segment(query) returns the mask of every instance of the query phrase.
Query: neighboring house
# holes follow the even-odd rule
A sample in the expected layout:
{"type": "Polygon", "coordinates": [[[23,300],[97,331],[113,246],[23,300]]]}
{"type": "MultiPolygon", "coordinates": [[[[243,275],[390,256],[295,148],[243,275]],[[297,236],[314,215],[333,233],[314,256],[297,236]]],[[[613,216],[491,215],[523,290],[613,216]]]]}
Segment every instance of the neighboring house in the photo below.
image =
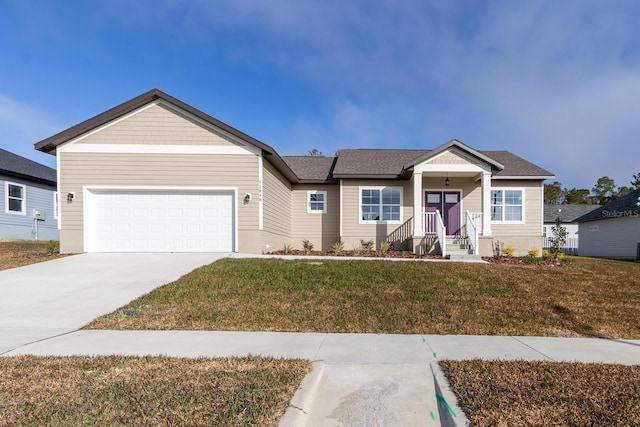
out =
{"type": "Polygon", "coordinates": [[[640,188],[631,193],[578,218],[580,239],[580,255],[596,257],[635,260],[640,260],[640,188]]]}
{"type": "Polygon", "coordinates": [[[34,145],[38,150],[57,156],[62,202],[60,216],[61,252],[228,251],[258,253],[281,249],[286,243],[298,248],[306,238],[318,249],[329,249],[331,244],[342,239],[347,250],[360,245],[360,240],[374,240],[377,246],[386,240],[419,252],[426,235],[437,236],[440,252],[454,248],[445,244],[446,236],[457,236],[457,243],[466,242],[476,254],[490,255],[494,239],[515,247],[518,254],[542,245],[543,181],[554,175],[507,151],[478,151],[454,139],[432,150],[340,150],[338,157],[281,157],[273,148],[160,91],[152,90],[34,145]]]}
{"type": "Polygon", "coordinates": [[[547,250],[550,246],[549,238],[553,237],[552,228],[555,224],[558,217],[562,220],[562,226],[567,230],[566,243],[564,247],[565,253],[578,255],[579,241],[578,225],[576,219],[600,207],[600,205],[574,204],[566,205],[544,205],[544,217],[543,232],[544,242],[543,247],[547,250]]]}
{"type": "Polygon", "coordinates": [[[2,149],[0,149],[0,198],[2,205],[0,209],[0,240],[58,240],[58,235],[56,205],[57,201],[56,184],[56,171],[48,167],[2,149]]]}

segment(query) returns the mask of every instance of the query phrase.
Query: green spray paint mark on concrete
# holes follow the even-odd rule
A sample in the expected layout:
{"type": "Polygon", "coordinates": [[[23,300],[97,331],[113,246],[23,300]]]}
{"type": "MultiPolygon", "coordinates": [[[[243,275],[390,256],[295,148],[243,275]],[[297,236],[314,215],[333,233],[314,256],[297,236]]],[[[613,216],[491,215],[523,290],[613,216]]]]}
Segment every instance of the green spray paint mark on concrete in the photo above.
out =
{"type": "Polygon", "coordinates": [[[436,394],[436,398],[438,402],[440,402],[445,405],[445,406],[451,414],[453,417],[457,417],[457,416],[454,410],[442,396],[438,394],[436,394]]]}
{"type": "Polygon", "coordinates": [[[435,422],[436,418],[435,415],[432,410],[431,412],[430,410],[430,415],[433,421],[434,420],[435,422]]]}
{"type": "MultiPolygon", "coordinates": [[[[436,359],[437,359],[437,355],[435,351],[432,354],[433,358],[436,359]]],[[[428,345],[426,340],[423,336],[422,338],[422,342],[426,344],[427,345],[428,345]]]]}

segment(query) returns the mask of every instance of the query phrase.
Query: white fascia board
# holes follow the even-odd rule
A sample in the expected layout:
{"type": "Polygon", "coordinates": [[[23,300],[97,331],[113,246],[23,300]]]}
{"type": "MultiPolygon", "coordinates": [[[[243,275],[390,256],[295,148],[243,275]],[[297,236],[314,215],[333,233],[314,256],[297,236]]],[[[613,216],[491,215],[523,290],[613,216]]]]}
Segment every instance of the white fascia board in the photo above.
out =
{"type": "Polygon", "coordinates": [[[258,175],[259,173],[258,182],[258,208],[259,212],[258,223],[258,229],[263,231],[264,227],[264,173],[264,161],[261,152],[258,156],[258,175]]]}
{"type": "Polygon", "coordinates": [[[492,176],[492,180],[540,180],[553,179],[556,177],[554,176],[502,176],[498,175],[496,176],[492,176]]]}
{"type": "Polygon", "coordinates": [[[461,164],[421,164],[414,167],[414,173],[433,172],[439,172],[443,173],[450,172],[468,172],[479,173],[485,171],[490,171],[490,165],[461,164]]]}

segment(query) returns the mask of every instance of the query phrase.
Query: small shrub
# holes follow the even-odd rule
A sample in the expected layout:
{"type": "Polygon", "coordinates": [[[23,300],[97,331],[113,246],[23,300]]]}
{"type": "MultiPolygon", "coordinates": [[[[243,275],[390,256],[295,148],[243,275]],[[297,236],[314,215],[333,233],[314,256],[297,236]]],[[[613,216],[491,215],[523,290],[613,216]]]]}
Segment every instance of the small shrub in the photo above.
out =
{"type": "Polygon", "coordinates": [[[551,244],[551,252],[555,260],[559,259],[559,254],[562,254],[561,250],[566,243],[567,236],[568,234],[565,227],[562,226],[562,219],[558,216],[555,221],[555,224],[552,228],[552,236],[549,240],[551,244]]]}
{"type": "Polygon", "coordinates": [[[528,251],[528,256],[535,258],[539,257],[538,256],[538,250],[537,248],[533,248],[528,251]]]}
{"type": "Polygon", "coordinates": [[[542,258],[545,259],[545,260],[550,258],[550,254],[548,250],[543,250],[542,253],[542,258]]]}
{"type": "Polygon", "coordinates": [[[505,247],[507,248],[502,249],[503,254],[507,256],[508,257],[512,257],[515,251],[514,247],[510,245],[511,246],[505,247]]]}
{"type": "Polygon", "coordinates": [[[302,241],[303,249],[306,254],[309,254],[312,250],[313,252],[314,245],[307,239],[303,240],[302,241]]]}
{"type": "Polygon", "coordinates": [[[386,242],[382,242],[380,246],[380,251],[384,252],[388,252],[391,248],[392,250],[392,245],[390,242],[384,241],[386,242]]]}
{"type": "Polygon", "coordinates": [[[555,259],[563,261],[565,256],[563,252],[557,252],[555,258],[555,259]]]}
{"type": "Polygon", "coordinates": [[[493,255],[495,258],[499,258],[502,256],[503,252],[502,247],[503,249],[503,242],[497,241],[495,241],[492,247],[493,251],[493,255]]]}
{"type": "Polygon", "coordinates": [[[374,250],[374,241],[372,240],[364,241],[366,240],[362,239],[360,241],[362,249],[365,250],[369,251],[374,250]]]}
{"type": "MultiPolygon", "coordinates": [[[[532,264],[539,264],[543,262],[543,259],[536,256],[534,256],[530,254],[528,254],[528,255],[520,257],[521,260],[527,263],[532,264]]],[[[537,251],[536,254],[537,256],[537,251]]]]}
{"type": "Polygon", "coordinates": [[[354,255],[359,256],[363,249],[362,246],[354,245],[353,247],[353,251],[354,255]]]}
{"type": "Polygon", "coordinates": [[[331,248],[333,252],[341,252],[344,248],[344,242],[341,240],[336,242],[331,245],[331,248]]]}
{"type": "Polygon", "coordinates": [[[47,253],[50,254],[58,254],[60,250],[60,246],[59,241],[51,240],[49,240],[47,246],[47,253]]]}
{"type": "Polygon", "coordinates": [[[286,254],[287,254],[291,253],[293,249],[291,245],[289,244],[284,244],[283,248],[283,252],[286,254]]]}

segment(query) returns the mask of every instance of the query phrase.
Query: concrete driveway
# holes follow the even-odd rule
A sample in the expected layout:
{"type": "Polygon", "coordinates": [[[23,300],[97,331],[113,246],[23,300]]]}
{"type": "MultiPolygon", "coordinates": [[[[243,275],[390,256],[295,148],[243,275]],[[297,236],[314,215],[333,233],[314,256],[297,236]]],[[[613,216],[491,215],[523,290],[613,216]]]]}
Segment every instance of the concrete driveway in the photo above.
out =
{"type": "Polygon", "coordinates": [[[211,253],[161,253],[121,254],[93,253],[72,256],[0,272],[0,355],[25,344],[77,330],[98,316],[108,313],[132,300],[160,286],[175,280],[196,268],[230,255],[211,253]]]}

